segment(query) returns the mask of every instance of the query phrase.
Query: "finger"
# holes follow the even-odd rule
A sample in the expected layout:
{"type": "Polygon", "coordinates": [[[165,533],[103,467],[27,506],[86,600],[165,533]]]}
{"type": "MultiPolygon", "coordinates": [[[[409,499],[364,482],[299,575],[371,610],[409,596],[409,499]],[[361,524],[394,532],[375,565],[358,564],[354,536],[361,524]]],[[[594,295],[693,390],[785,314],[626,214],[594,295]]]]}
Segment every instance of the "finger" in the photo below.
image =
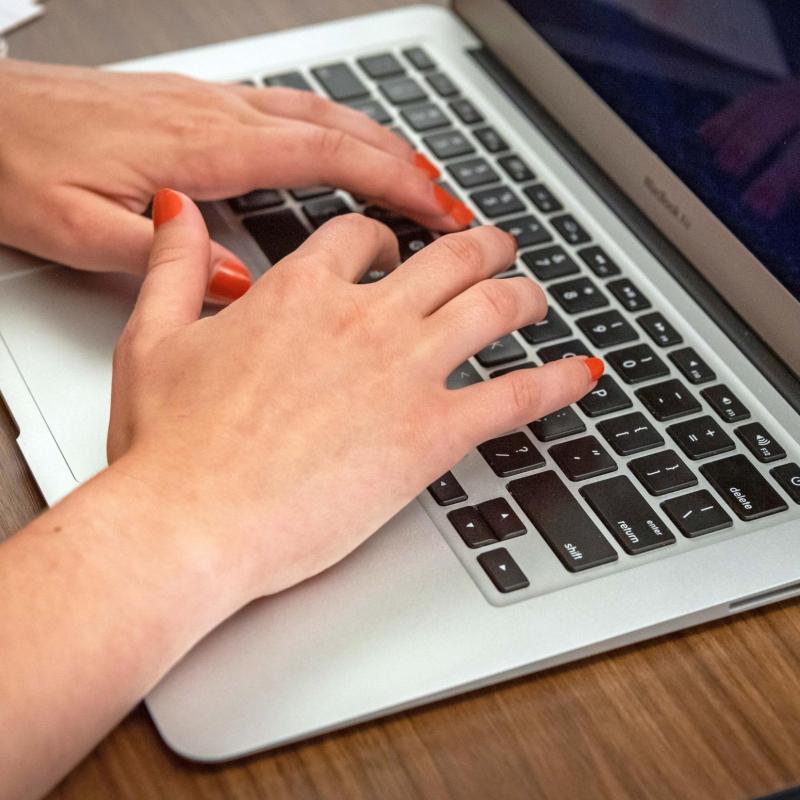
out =
{"type": "Polygon", "coordinates": [[[508,268],[516,257],[516,242],[512,236],[496,227],[487,225],[473,228],[467,231],[441,237],[408,260],[403,269],[386,279],[382,285],[389,291],[396,291],[403,302],[411,308],[417,309],[422,316],[427,316],[472,285],[508,268]]]}
{"type": "Polygon", "coordinates": [[[793,194],[800,194],[800,135],[796,135],[774,162],[748,188],[743,195],[743,202],[760,216],[768,219],[776,217],[788,204],[793,194]]]}
{"type": "Polygon", "coordinates": [[[400,261],[398,241],[390,229],[382,223],[359,214],[354,213],[333,218],[320,227],[298,249],[278,263],[287,265],[283,269],[296,269],[307,263],[313,267],[324,268],[349,282],[356,282],[370,269],[386,272],[393,270],[400,261]]]}
{"type": "Polygon", "coordinates": [[[473,442],[477,443],[505,433],[575,402],[592,389],[604,370],[604,363],[598,358],[573,357],[552,362],[533,369],[516,370],[501,377],[458,390],[452,390],[450,418],[458,420],[473,442]]]}

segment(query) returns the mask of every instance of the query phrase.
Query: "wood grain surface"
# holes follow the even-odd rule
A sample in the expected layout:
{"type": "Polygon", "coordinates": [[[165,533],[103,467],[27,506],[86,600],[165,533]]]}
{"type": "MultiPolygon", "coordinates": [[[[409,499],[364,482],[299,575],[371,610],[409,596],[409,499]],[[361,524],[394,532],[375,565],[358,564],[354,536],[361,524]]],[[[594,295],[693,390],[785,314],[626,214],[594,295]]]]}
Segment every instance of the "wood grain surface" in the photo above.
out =
{"type": "MultiPolygon", "coordinates": [[[[171,754],[159,739],[143,707],[136,708],[50,796],[55,800],[114,798],[180,800],[338,798],[350,800],[468,799],[581,798],[750,798],[800,783],[800,603],[786,603],[624,650],[227,765],[211,767],[190,764],[171,754]]],[[[67,63],[97,64],[371,11],[404,3],[372,0],[115,0],[49,0],[45,17],[9,36],[12,56],[67,63]]],[[[14,444],[14,430],[7,414],[0,413],[0,537],[12,533],[42,509],[42,500],[14,444]]]]}

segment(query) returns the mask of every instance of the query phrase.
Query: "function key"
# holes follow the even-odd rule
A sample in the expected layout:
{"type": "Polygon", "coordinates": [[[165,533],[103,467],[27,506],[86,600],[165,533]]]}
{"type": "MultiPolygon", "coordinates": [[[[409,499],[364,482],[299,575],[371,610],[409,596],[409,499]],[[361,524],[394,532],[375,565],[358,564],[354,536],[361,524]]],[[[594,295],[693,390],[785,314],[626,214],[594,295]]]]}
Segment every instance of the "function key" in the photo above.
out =
{"type": "Polygon", "coordinates": [[[589,242],[591,237],[577,221],[572,215],[568,214],[552,218],[550,221],[565,241],[572,245],[576,245],[589,242]]]}
{"type": "Polygon", "coordinates": [[[631,325],[626,321],[617,310],[610,310],[578,319],[577,325],[597,348],[604,348],[614,346],[637,339],[638,335],[631,325]]]}
{"type": "Polygon", "coordinates": [[[613,378],[609,375],[602,375],[595,388],[582,397],[578,402],[579,407],[588,417],[597,417],[632,407],[631,401],[613,378]]]}
{"type": "Polygon", "coordinates": [[[447,389],[454,390],[466,387],[480,382],[483,380],[475,368],[469,361],[465,361],[450,374],[447,379],[446,384],[447,389]]]}
{"type": "Polygon", "coordinates": [[[272,265],[292,252],[303,243],[310,233],[290,208],[269,213],[248,216],[243,219],[244,226],[264,253],[272,265]]]}
{"type": "Polygon", "coordinates": [[[508,334],[489,344],[478,353],[476,357],[481,366],[488,368],[501,365],[516,359],[524,358],[526,354],[523,348],[513,335],[508,334]]]}
{"type": "Polygon", "coordinates": [[[450,102],[449,107],[463,123],[470,125],[479,123],[484,121],[484,118],[471,101],[465,98],[460,98],[450,102]]]}
{"type": "Polygon", "coordinates": [[[595,512],[626,552],[633,555],[649,551],[675,542],[675,538],[626,476],[617,476],[606,480],[583,487],[580,492],[595,512]]]}
{"type": "Polygon", "coordinates": [[[658,496],[694,486],[698,483],[697,477],[672,449],[630,460],[627,465],[650,494],[658,496]]]}
{"type": "Polygon", "coordinates": [[[625,381],[632,384],[642,382],[669,374],[669,370],[665,363],[656,355],[648,345],[641,344],[608,353],[604,356],[625,381]]]}
{"type": "Polygon", "coordinates": [[[540,212],[545,213],[551,213],[562,210],[563,207],[559,200],[555,197],[546,185],[542,184],[538,184],[524,188],[524,192],[529,198],[540,212]]]}
{"type": "Polygon", "coordinates": [[[649,301],[628,278],[622,278],[608,283],[607,287],[614,295],[626,310],[633,312],[646,309],[651,305],[649,301]]]}
{"type": "Polygon", "coordinates": [[[549,291],[567,313],[574,314],[608,305],[608,300],[589,278],[582,277],[549,286],[549,291]]]}
{"type": "Polygon", "coordinates": [[[692,538],[724,529],[732,526],[732,520],[719,505],[707,490],[701,490],[677,497],[663,502],[660,506],[685,537],[692,538]]]}
{"type": "Polygon", "coordinates": [[[473,133],[486,150],[492,153],[503,151],[508,149],[508,144],[493,127],[485,127],[483,128],[474,130],[473,133]]]}
{"type": "Polygon", "coordinates": [[[695,419],[673,424],[667,428],[667,432],[690,459],[696,460],[723,453],[735,448],[734,442],[719,426],[710,416],[704,416],[695,419]]]}
{"type": "Polygon", "coordinates": [[[579,272],[579,267],[560,246],[551,246],[522,254],[522,260],[526,265],[539,280],[547,280],[579,272]]]}
{"type": "Polygon", "coordinates": [[[572,408],[568,406],[561,409],[532,422],[528,426],[534,434],[540,441],[547,442],[586,431],[585,425],[572,408]]]}
{"type": "Polygon", "coordinates": [[[372,99],[367,100],[357,101],[347,104],[352,108],[368,115],[374,121],[382,125],[392,122],[393,118],[386,108],[378,101],[372,99]]]}
{"type": "Polygon", "coordinates": [[[635,412],[602,421],[597,424],[598,430],[618,454],[625,456],[664,445],[664,441],[662,437],[641,413],[635,412]]]}
{"type": "Polygon", "coordinates": [[[426,76],[427,82],[433,87],[437,94],[443,97],[447,97],[458,94],[458,88],[446,74],[442,73],[433,73],[426,76]]]}
{"type": "Polygon", "coordinates": [[[750,418],[750,412],[738,398],[729,390],[727,386],[721,384],[701,390],[701,395],[712,408],[725,422],[732,423],[750,418]]]}
{"type": "Polygon", "coordinates": [[[449,512],[447,517],[466,545],[472,549],[494,544],[498,541],[486,522],[475,507],[462,507],[449,512]]]}
{"type": "Polygon", "coordinates": [[[477,508],[484,520],[488,523],[496,538],[501,541],[526,534],[526,528],[505,498],[496,498],[478,504],[477,508]]]}
{"type": "Polygon", "coordinates": [[[520,157],[516,155],[508,155],[498,159],[498,165],[504,170],[511,180],[519,183],[535,179],[536,175],[520,157]]]}
{"type": "Polygon", "coordinates": [[[678,379],[671,379],[639,390],[635,393],[651,414],[659,421],[667,421],[701,411],[701,405],[682,384],[678,379]]]}
{"type": "Polygon", "coordinates": [[[278,191],[269,189],[261,189],[253,191],[241,196],[230,199],[229,203],[234,211],[241,214],[275,206],[283,203],[283,197],[278,191]]]}
{"type": "Polygon", "coordinates": [[[554,471],[547,472],[512,481],[507,485],[512,496],[565,567],[569,572],[577,572],[618,560],[617,553],[554,471]]]}
{"type": "Polygon", "coordinates": [[[682,343],[682,338],[675,329],[664,317],[660,312],[652,312],[637,318],[637,321],[657,345],[661,347],[666,347],[676,345],[682,343]]]}
{"type": "Polygon", "coordinates": [[[422,47],[412,47],[407,49],[403,50],[403,54],[414,67],[418,70],[423,71],[436,68],[436,64],[422,47]]]}
{"type": "Polygon", "coordinates": [[[692,384],[699,384],[715,379],[716,375],[706,363],[696,352],[693,348],[687,347],[669,353],[669,357],[673,362],[685,378],[692,384]]]}
{"type": "Polygon", "coordinates": [[[575,339],[552,345],[542,348],[537,351],[537,355],[544,364],[566,358],[570,358],[579,355],[589,356],[591,354],[583,343],[578,340],[575,339]]]}
{"type": "Polygon", "coordinates": [[[402,105],[427,99],[427,95],[420,85],[412,78],[405,77],[388,80],[379,84],[379,89],[386,99],[396,105],[402,105]]]}
{"type": "Polygon", "coordinates": [[[452,158],[458,156],[470,154],[475,152],[474,148],[460,131],[451,130],[440,133],[432,134],[422,138],[424,142],[437,158],[444,159],[452,158]]]}
{"type": "Polygon", "coordinates": [[[567,477],[573,481],[579,481],[617,470],[617,464],[594,436],[587,436],[549,447],[549,453],[567,477]]]}
{"type": "Polygon", "coordinates": [[[383,53],[357,59],[358,64],[370,78],[380,79],[405,73],[404,67],[392,53],[383,53]]]}
{"type": "Polygon", "coordinates": [[[356,98],[369,96],[369,91],[348,65],[342,62],[315,68],[311,71],[331,98],[338,101],[350,100],[356,98]]]}
{"type": "Polygon", "coordinates": [[[750,451],[760,462],[765,463],[780,460],[786,457],[786,453],[783,448],[765,428],[761,423],[753,422],[735,429],[735,433],[750,451]]]}
{"type": "Polygon", "coordinates": [[[739,454],[704,465],[699,469],[728,506],[743,520],[749,521],[786,510],[788,506],[768,483],[761,474],[744,455],[739,454]]]}
{"type": "Polygon", "coordinates": [[[519,248],[537,245],[550,241],[552,237],[541,222],[532,215],[527,215],[497,223],[497,227],[513,235],[519,248]]]}
{"type": "Polygon", "coordinates": [[[779,484],[795,503],[800,504],[800,466],[795,463],[789,463],[770,469],[770,474],[777,480],[779,484]]]}
{"type": "Polygon", "coordinates": [[[537,323],[523,327],[519,331],[528,343],[533,344],[541,344],[556,339],[571,335],[571,330],[554,308],[550,307],[544,319],[537,323]]]}
{"type": "Polygon", "coordinates": [[[525,575],[505,548],[496,548],[480,555],[477,560],[497,589],[502,593],[506,593],[526,588],[530,585],[525,575]]]}
{"type": "Polygon", "coordinates": [[[313,91],[313,89],[301,73],[297,71],[291,71],[289,72],[263,77],[265,85],[273,87],[284,87],[307,91],[313,91]]]}
{"type": "Polygon", "coordinates": [[[468,499],[466,493],[452,473],[453,472],[447,472],[429,486],[428,490],[436,502],[441,506],[446,506],[465,501],[468,499]]]}
{"type": "Polygon", "coordinates": [[[620,274],[620,269],[601,247],[597,246],[591,246],[579,250],[578,254],[595,275],[599,277],[604,278],[620,274]]]}
{"type": "Polygon", "coordinates": [[[315,227],[319,227],[326,222],[334,217],[348,213],[352,210],[342,198],[336,195],[333,195],[312,200],[303,205],[303,212],[311,224],[315,227]]]}
{"type": "Polygon", "coordinates": [[[492,188],[472,193],[471,198],[486,217],[493,218],[523,211],[524,206],[518,197],[510,188],[503,186],[492,188]]]}
{"type": "Polygon", "coordinates": [[[545,462],[543,458],[531,441],[524,433],[518,432],[493,439],[478,446],[478,450],[498,477],[506,477],[543,466],[545,462]]]}
{"type": "Polygon", "coordinates": [[[419,132],[431,130],[440,127],[448,126],[450,123],[448,119],[438,106],[431,103],[426,104],[405,109],[401,112],[402,116],[411,127],[415,131],[419,132]]]}
{"type": "Polygon", "coordinates": [[[499,176],[488,162],[482,158],[474,158],[449,165],[447,169],[453,176],[460,186],[464,188],[471,188],[499,180],[499,176]]]}

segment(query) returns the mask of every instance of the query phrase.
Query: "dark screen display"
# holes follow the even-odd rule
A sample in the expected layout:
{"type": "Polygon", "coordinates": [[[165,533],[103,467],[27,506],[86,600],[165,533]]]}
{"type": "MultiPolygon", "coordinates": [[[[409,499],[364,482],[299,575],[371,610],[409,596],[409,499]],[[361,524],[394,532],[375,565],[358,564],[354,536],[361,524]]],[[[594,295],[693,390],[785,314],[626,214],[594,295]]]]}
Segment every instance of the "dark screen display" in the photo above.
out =
{"type": "Polygon", "coordinates": [[[799,0],[511,0],[511,4],[582,78],[693,191],[796,298],[800,299],[800,22],[799,0]]]}

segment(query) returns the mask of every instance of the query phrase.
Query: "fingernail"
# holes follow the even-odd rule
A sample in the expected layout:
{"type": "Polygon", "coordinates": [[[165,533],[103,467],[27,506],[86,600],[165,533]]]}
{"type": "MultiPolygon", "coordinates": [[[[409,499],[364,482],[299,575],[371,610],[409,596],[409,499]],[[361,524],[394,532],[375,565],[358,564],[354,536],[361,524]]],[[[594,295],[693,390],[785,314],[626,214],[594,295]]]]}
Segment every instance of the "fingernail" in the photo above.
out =
{"type": "Polygon", "coordinates": [[[433,186],[434,198],[444,214],[450,214],[459,201],[443,188],[437,184],[433,186]]]}
{"type": "Polygon", "coordinates": [[[422,170],[430,179],[434,180],[439,178],[441,174],[439,170],[424,154],[417,152],[413,158],[413,162],[414,166],[422,170]]]}
{"type": "Polygon", "coordinates": [[[182,208],[182,201],[180,196],[175,191],[165,188],[157,192],[153,199],[152,217],[153,221],[154,229],[157,229],[163,224],[175,218],[180,212],[182,208]]]}
{"type": "Polygon", "coordinates": [[[208,286],[208,298],[227,301],[236,300],[249,290],[252,284],[252,279],[247,269],[241,263],[229,260],[221,262],[215,269],[208,286]]]}
{"type": "Polygon", "coordinates": [[[584,362],[590,373],[591,377],[593,383],[597,381],[603,374],[605,370],[604,362],[600,359],[595,357],[587,357],[584,362]]]}
{"type": "MultiPolygon", "coordinates": [[[[465,204],[459,201],[456,201],[450,213],[455,222],[461,227],[465,227],[471,223],[474,219],[474,214],[465,204]]],[[[516,249],[516,240],[514,240],[515,247],[516,249]]]]}

